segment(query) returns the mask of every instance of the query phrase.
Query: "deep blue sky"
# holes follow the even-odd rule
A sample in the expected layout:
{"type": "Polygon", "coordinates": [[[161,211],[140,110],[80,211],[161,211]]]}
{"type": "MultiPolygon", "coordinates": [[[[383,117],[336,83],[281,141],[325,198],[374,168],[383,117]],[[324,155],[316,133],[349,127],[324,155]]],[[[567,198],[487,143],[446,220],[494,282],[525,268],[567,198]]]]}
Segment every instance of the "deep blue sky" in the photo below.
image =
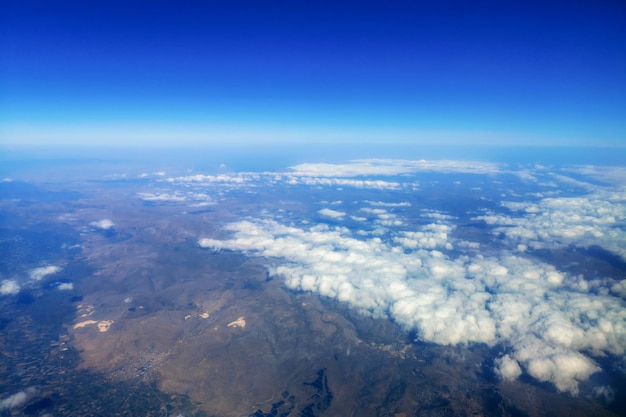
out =
{"type": "Polygon", "coordinates": [[[291,0],[283,2],[193,1],[45,1],[7,0],[0,7],[0,143],[210,143],[224,141],[288,142],[388,141],[424,143],[451,143],[569,145],[581,144],[626,145],[626,3],[622,1],[440,1],[320,2],[291,0]]]}

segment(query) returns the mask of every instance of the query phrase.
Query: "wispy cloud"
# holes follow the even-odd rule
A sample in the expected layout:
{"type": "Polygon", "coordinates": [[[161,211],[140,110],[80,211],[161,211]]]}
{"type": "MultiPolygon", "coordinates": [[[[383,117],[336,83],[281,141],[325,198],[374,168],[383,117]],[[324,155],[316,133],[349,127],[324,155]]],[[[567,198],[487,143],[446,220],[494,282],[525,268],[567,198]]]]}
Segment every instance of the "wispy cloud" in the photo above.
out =
{"type": "Polygon", "coordinates": [[[493,163],[460,161],[452,160],[411,160],[389,159],[362,159],[343,164],[309,163],[296,165],[291,167],[293,175],[315,177],[346,177],[369,176],[393,176],[419,172],[460,173],[493,174],[501,172],[501,165],[493,163]]]}
{"type": "Polygon", "coordinates": [[[154,203],[164,203],[169,204],[184,203],[188,203],[191,205],[195,205],[199,204],[208,205],[215,204],[214,199],[206,193],[189,191],[185,192],[173,191],[175,192],[158,192],[154,193],[148,192],[142,192],[137,194],[141,200],[154,203]]]}
{"type": "Polygon", "coordinates": [[[304,177],[290,176],[286,178],[286,184],[295,185],[299,184],[311,186],[342,187],[348,187],[362,189],[389,190],[396,190],[401,188],[401,184],[395,181],[373,180],[361,180],[337,178],[317,177],[304,177]]]}
{"type": "Polygon", "coordinates": [[[399,207],[410,207],[412,203],[406,202],[394,202],[374,201],[366,200],[365,202],[373,206],[386,207],[390,207],[394,208],[399,207]]]}

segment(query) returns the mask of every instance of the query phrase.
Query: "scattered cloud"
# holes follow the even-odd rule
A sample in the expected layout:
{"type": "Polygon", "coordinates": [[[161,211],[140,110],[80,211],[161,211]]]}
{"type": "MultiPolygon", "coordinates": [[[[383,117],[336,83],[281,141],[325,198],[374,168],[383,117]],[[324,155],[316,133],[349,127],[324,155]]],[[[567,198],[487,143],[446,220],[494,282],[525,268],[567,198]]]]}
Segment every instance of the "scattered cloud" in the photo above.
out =
{"type": "Polygon", "coordinates": [[[199,183],[222,184],[228,185],[249,183],[250,182],[257,181],[261,178],[261,174],[257,173],[234,173],[230,174],[208,175],[200,174],[170,178],[166,179],[167,182],[174,183],[199,183]]]}
{"type": "Polygon", "coordinates": [[[43,267],[39,267],[32,270],[29,273],[30,278],[35,281],[39,281],[49,275],[57,273],[61,271],[61,268],[57,266],[47,266],[43,267]]]}
{"type": "Polygon", "coordinates": [[[422,209],[421,217],[428,218],[440,221],[449,221],[455,219],[455,217],[434,210],[422,209]]]}
{"type": "Polygon", "coordinates": [[[394,241],[399,244],[404,248],[409,249],[444,249],[449,250],[453,249],[452,243],[449,240],[449,234],[454,227],[442,224],[429,224],[429,225],[422,227],[420,231],[408,231],[400,232],[399,235],[394,238],[394,241]]]}
{"type": "Polygon", "coordinates": [[[18,294],[21,288],[18,282],[14,280],[4,280],[0,282],[0,295],[13,295],[18,294]]]}
{"type": "Polygon", "coordinates": [[[164,193],[153,193],[143,192],[138,194],[139,198],[145,201],[158,202],[183,202],[187,200],[185,197],[176,193],[172,194],[164,193]]]}
{"type": "Polygon", "coordinates": [[[403,225],[403,221],[399,219],[397,215],[389,212],[385,209],[377,208],[373,209],[373,208],[366,207],[361,209],[361,211],[370,215],[370,216],[374,216],[374,223],[378,225],[388,227],[395,226],[399,226],[403,225]]]}
{"type": "Polygon", "coordinates": [[[511,214],[491,211],[474,219],[495,227],[493,233],[504,235],[514,245],[518,245],[522,248],[542,249],[574,245],[581,247],[600,246],[626,259],[626,231],[623,226],[626,222],[626,190],[599,190],[592,194],[574,197],[544,198],[537,202],[519,202],[505,201],[500,204],[511,214]]]}
{"type": "Polygon", "coordinates": [[[74,288],[74,287],[73,283],[60,283],[57,287],[58,290],[73,290],[74,288]]]}
{"type": "Polygon", "coordinates": [[[406,202],[393,202],[375,201],[365,200],[366,203],[372,205],[372,206],[387,207],[391,207],[393,208],[398,207],[410,207],[412,203],[406,202]]]}
{"type": "Polygon", "coordinates": [[[327,208],[325,208],[318,211],[318,212],[321,216],[328,217],[334,219],[343,219],[346,215],[346,213],[344,212],[334,210],[327,208]]]}
{"type": "Polygon", "coordinates": [[[299,184],[311,186],[342,187],[347,187],[363,189],[388,190],[397,190],[401,188],[400,182],[379,180],[360,180],[336,178],[303,177],[290,176],[292,177],[287,177],[286,184],[295,185],[299,184]]]}
{"type": "Polygon", "coordinates": [[[96,228],[97,228],[105,230],[110,229],[114,227],[114,223],[109,219],[101,219],[103,220],[95,221],[91,222],[90,225],[96,228]]]}
{"type": "Polygon", "coordinates": [[[153,203],[175,204],[180,203],[187,203],[191,206],[198,207],[211,205],[215,204],[214,199],[209,195],[205,193],[189,191],[187,192],[179,192],[158,192],[157,193],[143,192],[137,194],[141,200],[153,203]]]}

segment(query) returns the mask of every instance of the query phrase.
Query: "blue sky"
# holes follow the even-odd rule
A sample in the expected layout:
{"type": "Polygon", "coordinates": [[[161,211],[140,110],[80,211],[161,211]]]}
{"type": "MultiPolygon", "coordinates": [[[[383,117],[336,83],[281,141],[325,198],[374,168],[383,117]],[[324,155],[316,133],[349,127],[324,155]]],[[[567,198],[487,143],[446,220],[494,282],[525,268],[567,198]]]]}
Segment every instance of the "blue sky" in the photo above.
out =
{"type": "Polygon", "coordinates": [[[0,143],[212,144],[223,141],[266,143],[378,142],[523,145],[624,145],[626,139],[626,3],[618,1],[515,2],[423,1],[348,2],[344,1],[226,2],[200,1],[157,2],[9,1],[0,6],[0,143]]]}

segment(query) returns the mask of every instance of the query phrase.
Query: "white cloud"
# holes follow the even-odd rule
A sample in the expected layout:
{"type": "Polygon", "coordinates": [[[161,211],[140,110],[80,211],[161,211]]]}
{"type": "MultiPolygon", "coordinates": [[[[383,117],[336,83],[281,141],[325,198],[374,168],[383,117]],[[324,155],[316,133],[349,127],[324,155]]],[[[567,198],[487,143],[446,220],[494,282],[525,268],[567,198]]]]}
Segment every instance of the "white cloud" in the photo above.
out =
{"type": "Polygon", "coordinates": [[[290,167],[293,175],[313,177],[345,177],[368,176],[394,176],[404,174],[420,172],[461,173],[492,174],[500,172],[500,165],[493,163],[446,160],[436,160],[432,161],[420,160],[380,159],[365,159],[361,160],[355,160],[345,164],[306,163],[290,167]]]}
{"type": "Polygon", "coordinates": [[[179,195],[176,193],[172,194],[164,193],[153,193],[143,192],[138,194],[139,198],[145,201],[158,202],[182,202],[186,201],[186,197],[179,195]]]}
{"type": "Polygon", "coordinates": [[[496,360],[496,371],[499,376],[504,380],[514,380],[522,375],[522,370],[518,362],[507,354],[500,358],[496,360]]]}
{"type": "Polygon", "coordinates": [[[73,283],[62,283],[57,286],[58,291],[59,290],[73,290],[74,286],[73,283]]]}
{"type": "Polygon", "coordinates": [[[406,202],[392,202],[374,201],[366,200],[365,202],[373,206],[388,207],[410,207],[412,203],[406,202]]]}
{"type": "Polygon", "coordinates": [[[0,295],[14,295],[18,293],[19,293],[21,287],[20,286],[18,282],[14,280],[3,280],[0,284],[0,295]]]}
{"type": "Polygon", "coordinates": [[[626,347],[626,311],[622,300],[605,292],[583,292],[576,278],[565,275],[550,265],[505,253],[498,257],[468,256],[452,259],[439,250],[451,247],[451,226],[439,223],[427,225],[417,230],[397,232],[389,242],[376,237],[367,239],[357,238],[346,228],[321,225],[304,228],[283,225],[271,220],[234,222],[226,228],[234,234],[229,240],[199,239],[199,245],[206,248],[240,250],[252,255],[279,259],[284,261],[270,269],[271,274],[283,277],[287,286],[294,289],[310,291],[348,303],[365,314],[392,319],[406,329],[416,329],[421,339],[444,345],[474,343],[501,344],[507,351],[496,363],[496,371],[503,379],[515,379],[523,372],[539,380],[553,383],[559,390],[577,393],[578,382],[600,369],[590,355],[623,354],[626,347]]]}
{"type": "Polygon", "coordinates": [[[172,183],[206,183],[211,184],[234,185],[247,183],[261,179],[261,174],[255,173],[234,173],[232,174],[206,175],[199,174],[188,176],[184,176],[172,178],[169,178],[165,181],[172,183]]]}
{"type": "Polygon", "coordinates": [[[395,226],[395,227],[403,225],[403,221],[399,219],[397,215],[389,212],[385,209],[379,208],[372,208],[367,207],[359,209],[363,212],[374,216],[374,223],[381,226],[388,227],[395,226]]]}
{"type": "Polygon", "coordinates": [[[575,173],[590,177],[596,180],[615,185],[620,186],[626,185],[626,167],[620,166],[574,166],[563,169],[563,171],[575,173]]]}
{"type": "Polygon", "coordinates": [[[422,227],[420,231],[408,231],[400,232],[398,236],[394,237],[394,241],[408,249],[447,249],[449,250],[453,248],[447,237],[453,228],[454,227],[442,224],[429,224],[429,225],[422,227]]]}
{"type": "Polygon", "coordinates": [[[441,221],[447,221],[455,219],[455,217],[433,210],[429,210],[423,209],[422,212],[421,217],[429,218],[441,221]]]}
{"type": "Polygon", "coordinates": [[[91,226],[105,230],[109,229],[114,227],[114,223],[109,219],[103,219],[98,221],[94,221],[90,223],[91,226]]]}
{"type": "Polygon", "coordinates": [[[189,191],[184,193],[175,191],[177,192],[159,192],[155,193],[145,192],[138,193],[137,195],[141,200],[156,203],[188,203],[194,207],[199,207],[211,205],[215,203],[212,197],[205,193],[189,191]]]}
{"type": "Polygon", "coordinates": [[[22,391],[15,394],[11,395],[0,401],[0,410],[11,409],[19,406],[26,402],[28,395],[22,391]]]}
{"type": "Polygon", "coordinates": [[[345,217],[347,213],[343,212],[334,210],[327,208],[325,208],[318,211],[319,214],[325,217],[328,217],[334,219],[341,219],[345,217]]]}
{"type": "Polygon", "coordinates": [[[484,215],[475,217],[474,220],[482,221],[489,225],[498,226],[493,229],[494,233],[503,235],[520,248],[528,248],[539,249],[547,247],[560,247],[570,245],[585,247],[597,245],[626,259],[626,230],[622,227],[626,222],[626,190],[600,190],[585,196],[572,197],[544,198],[537,202],[502,202],[501,206],[507,209],[513,214],[496,213],[492,211],[484,215]]]}
{"type": "Polygon", "coordinates": [[[400,182],[379,180],[360,180],[336,178],[301,177],[292,176],[286,178],[287,184],[294,185],[301,184],[311,186],[325,186],[329,187],[333,186],[338,187],[348,187],[362,189],[391,190],[397,190],[401,188],[400,182]]]}
{"type": "Polygon", "coordinates": [[[36,390],[33,388],[30,388],[8,396],[0,401],[0,411],[1,411],[18,407],[25,403],[30,397],[36,393],[36,390]]]}
{"type": "Polygon", "coordinates": [[[29,275],[32,280],[39,281],[43,279],[45,277],[49,275],[57,273],[61,271],[61,268],[57,266],[44,266],[46,267],[42,267],[36,268],[30,271],[29,275]]]}

